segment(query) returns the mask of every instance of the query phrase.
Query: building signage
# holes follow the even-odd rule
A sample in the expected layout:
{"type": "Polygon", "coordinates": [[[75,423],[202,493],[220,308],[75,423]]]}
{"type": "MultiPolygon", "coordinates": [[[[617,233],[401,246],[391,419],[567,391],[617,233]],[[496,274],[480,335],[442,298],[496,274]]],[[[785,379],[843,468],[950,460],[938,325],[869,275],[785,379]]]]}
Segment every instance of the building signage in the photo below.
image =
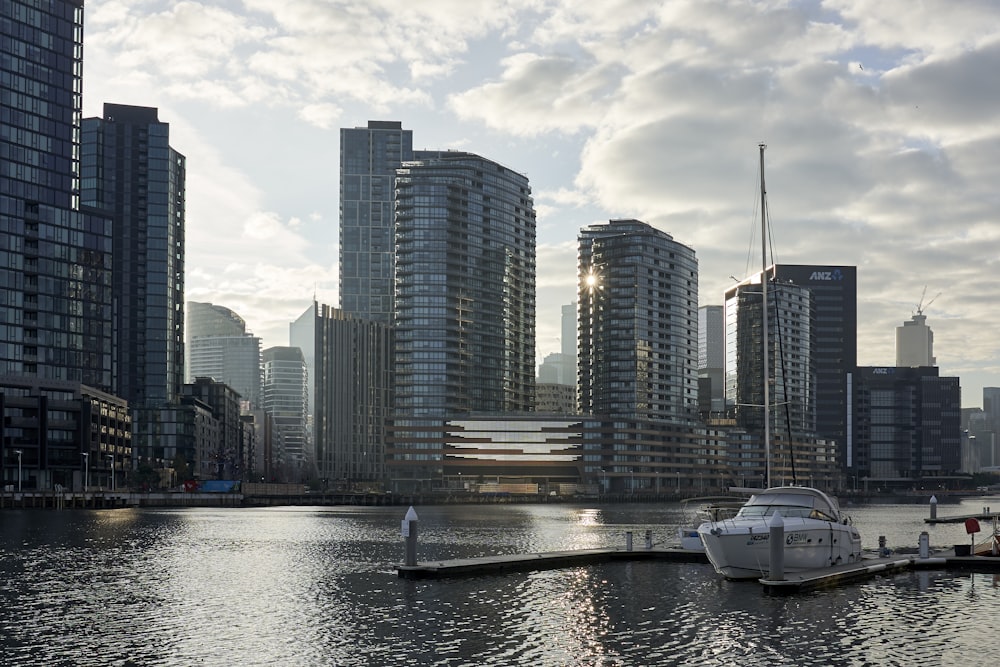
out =
{"type": "Polygon", "coordinates": [[[811,273],[810,278],[811,281],[839,281],[843,279],[843,273],[838,269],[831,271],[815,271],[811,273]]]}

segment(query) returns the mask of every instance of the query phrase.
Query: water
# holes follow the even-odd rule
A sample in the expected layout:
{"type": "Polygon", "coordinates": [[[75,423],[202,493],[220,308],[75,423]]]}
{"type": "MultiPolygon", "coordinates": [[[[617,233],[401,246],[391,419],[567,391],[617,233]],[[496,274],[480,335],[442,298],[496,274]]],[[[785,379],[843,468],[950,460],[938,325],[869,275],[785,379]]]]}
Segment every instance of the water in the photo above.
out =
{"type": "MultiPolygon", "coordinates": [[[[74,511],[6,510],[0,513],[0,665],[273,665],[277,666],[392,665],[994,665],[991,645],[1000,615],[1000,576],[942,571],[911,572],[806,594],[771,596],[754,582],[726,582],[707,565],[639,562],[436,581],[407,581],[396,577],[395,565],[404,557],[399,525],[406,508],[297,508],[74,511]]],[[[645,530],[652,527],[657,544],[675,544],[676,528],[693,518],[681,505],[587,506],[419,506],[420,560],[623,545],[625,531],[634,530],[639,547],[645,530]]],[[[916,546],[921,530],[930,533],[932,549],[969,542],[961,524],[926,526],[927,506],[863,506],[849,509],[869,551],[884,534],[890,546],[916,546]]],[[[940,515],[978,512],[986,502],[978,499],[939,508],[940,515]]]]}

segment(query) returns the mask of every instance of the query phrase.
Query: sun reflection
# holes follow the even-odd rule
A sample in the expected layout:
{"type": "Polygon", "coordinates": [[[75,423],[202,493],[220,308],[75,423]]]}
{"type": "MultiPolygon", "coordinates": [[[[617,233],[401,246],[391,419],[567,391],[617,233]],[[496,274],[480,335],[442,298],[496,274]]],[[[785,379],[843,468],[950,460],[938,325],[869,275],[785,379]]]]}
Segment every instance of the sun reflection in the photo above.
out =
{"type": "Polygon", "coordinates": [[[582,509],[577,512],[577,520],[579,524],[587,526],[592,525],[603,525],[603,516],[601,510],[588,508],[589,509],[582,509]]]}

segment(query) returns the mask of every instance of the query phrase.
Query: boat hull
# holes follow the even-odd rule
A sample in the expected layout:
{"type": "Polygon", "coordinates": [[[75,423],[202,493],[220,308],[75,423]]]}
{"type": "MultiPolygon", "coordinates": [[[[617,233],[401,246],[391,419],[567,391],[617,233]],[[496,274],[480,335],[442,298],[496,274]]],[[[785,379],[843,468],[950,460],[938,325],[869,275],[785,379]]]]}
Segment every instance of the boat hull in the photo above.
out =
{"type": "MultiPolygon", "coordinates": [[[[708,558],[718,572],[729,579],[758,579],[769,574],[771,549],[769,525],[762,521],[744,521],[734,519],[703,524],[698,530],[708,558]]],[[[784,572],[797,572],[824,568],[839,564],[857,562],[861,557],[861,540],[858,531],[851,525],[811,519],[797,519],[785,518],[784,523],[784,572]]]]}

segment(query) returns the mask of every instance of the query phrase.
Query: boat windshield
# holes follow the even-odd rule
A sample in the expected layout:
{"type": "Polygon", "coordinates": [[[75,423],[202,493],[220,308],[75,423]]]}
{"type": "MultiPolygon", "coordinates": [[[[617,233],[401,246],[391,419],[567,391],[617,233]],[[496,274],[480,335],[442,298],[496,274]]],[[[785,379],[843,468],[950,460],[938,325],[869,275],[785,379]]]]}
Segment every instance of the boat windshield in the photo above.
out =
{"type": "Polygon", "coordinates": [[[770,517],[777,514],[783,517],[807,518],[833,522],[838,522],[835,518],[823,511],[818,509],[799,505],[786,505],[769,504],[765,505],[745,505],[739,512],[736,518],[750,518],[757,519],[770,517]]]}

